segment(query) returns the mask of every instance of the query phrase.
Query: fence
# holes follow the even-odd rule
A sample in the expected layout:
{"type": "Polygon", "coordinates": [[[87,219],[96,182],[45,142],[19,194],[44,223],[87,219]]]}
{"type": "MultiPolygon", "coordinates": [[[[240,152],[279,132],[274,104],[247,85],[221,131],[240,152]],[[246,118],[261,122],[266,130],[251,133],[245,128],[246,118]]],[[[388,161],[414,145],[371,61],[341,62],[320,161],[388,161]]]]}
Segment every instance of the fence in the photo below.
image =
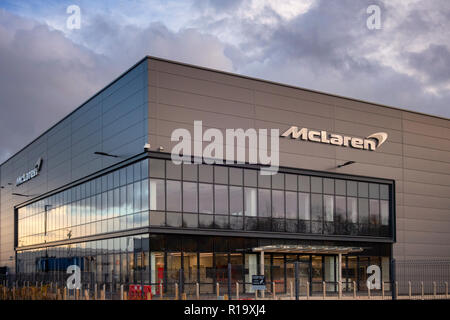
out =
{"type": "Polygon", "coordinates": [[[157,277],[148,272],[144,273],[135,272],[132,279],[113,274],[98,275],[95,273],[82,271],[80,275],[81,289],[67,289],[67,280],[70,275],[61,271],[12,275],[0,277],[0,299],[18,300],[25,299],[117,300],[202,299],[272,299],[283,300],[296,299],[300,300],[335,299],[449,299],[450,261],[419,261],[395,261],[392,265],[392,271],[397,276],[391,281],[382,281],[378,289],[369,288],[367,283],[359,278],[342,281],[324,281],[313,276],[310,270],[300,270],[297,265],[293,274],[286,272],[281,274],[270,270],[266,270],[266,291],[252,290],[251,275],[246,272],[244,266],[229,265],[226,267],[203,270],[196,268],[166,271],[157,277]]]}

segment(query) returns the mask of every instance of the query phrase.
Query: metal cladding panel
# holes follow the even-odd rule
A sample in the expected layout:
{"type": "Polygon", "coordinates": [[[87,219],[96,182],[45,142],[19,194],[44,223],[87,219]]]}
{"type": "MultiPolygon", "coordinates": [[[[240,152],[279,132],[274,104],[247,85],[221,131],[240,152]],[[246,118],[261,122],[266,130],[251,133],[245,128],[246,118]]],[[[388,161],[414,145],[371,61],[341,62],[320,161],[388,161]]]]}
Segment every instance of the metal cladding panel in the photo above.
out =
{"type": "MultiPolygon", "coordinates": [[[[158,59],[150,57],[149,68],[149,124],[148,138],[153,146],[163,146],[168,153],[176,143],[171,141],[171,133],[178,128],[184,128],[193,133],[193,120],[203,120],[203,129],[214,128],[221,130],[225,138],[225,129],[247,128],[262,129],[280,129],[280,134],[292,126],[304,127],[314,130],[325,130],[331,133],[364,138],[376,132],[387,132],[388,140],[374,152],[313,142],[279,138],[280,166],[391,179],[396,180],[397,238],[393,252],[396,259],[450,258],[450,252],[445,244],[450,242],[450,229],[446,227],[450,218],[450,120],[335,96],[234,75],[158,59]],[[340,164],[350,160],[356,162],[352,165],[336,169],[340,164]]],[[[222,143],[226,151],[226,141],[222,143]]]]}
{"type": "Polygon", "coordinates": [[[145,98],[148,94],[147,60],[143,60],[77,109],[0,166],[1,185],[6,187],[1,189],[0,208],[0,266],[8,266],[14,271],[14,238],[14,206],[31,199],[36,196],[52,191],[76,180],[96,172],[121,160],[111,160],[93,153],[97,150],[112,154],[126,152],[125,157],[129,157],[142,152],[146,135],[147,128],[148,108],[144,107],[145,98]],[[40,156],[43,160],[41,170],[37,176],[16,187],[16,178],[32,169],[40,156]],[[11,193],[20,193],[29,197],[15,196],[11,193]]]}

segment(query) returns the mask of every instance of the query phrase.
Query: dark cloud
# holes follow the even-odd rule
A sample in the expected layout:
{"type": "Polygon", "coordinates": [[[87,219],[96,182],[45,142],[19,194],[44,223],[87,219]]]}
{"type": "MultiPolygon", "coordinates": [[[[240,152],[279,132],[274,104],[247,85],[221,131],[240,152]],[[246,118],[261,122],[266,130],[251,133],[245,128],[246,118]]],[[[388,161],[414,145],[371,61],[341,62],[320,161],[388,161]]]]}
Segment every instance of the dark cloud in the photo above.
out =
{"type": "Polygon", "coordinates": [[[0,9],[0,92],[2,116],[0,120],[0,162],[37,136],[145,55],[151,55],[243,74],[317,90],[442,116],[450,117],[450,4],[449,0],[417,1],[407,6],[399,2],[364,0],[316,1],[306,12],[290,15],[278,7],[279,2],[266,0],[255,12],[248,12],[248,1],[210,1],[194,2],[191,9],[196,11],[193,19],[178,31],[172,31],[164,22],[153,22],[145,26],[124,24],[105,15],[84,16],[82,29],[66,34],[49,28],[46,24],[19,17],[0,9]],[[366,27],[367,7],[372,4],[380,5],[382,15],[382,30],[370,30],[366,27]]]}
{"type": "Polygon", "coordinates": [[[432,44],[426,49],[420,52],[409,53],[409,62],[412,67],[426,75],[428,83],[435,84],[448,83],[450,86],[450,50],[446,46],[442,45],[436,45],[432,44]]]}

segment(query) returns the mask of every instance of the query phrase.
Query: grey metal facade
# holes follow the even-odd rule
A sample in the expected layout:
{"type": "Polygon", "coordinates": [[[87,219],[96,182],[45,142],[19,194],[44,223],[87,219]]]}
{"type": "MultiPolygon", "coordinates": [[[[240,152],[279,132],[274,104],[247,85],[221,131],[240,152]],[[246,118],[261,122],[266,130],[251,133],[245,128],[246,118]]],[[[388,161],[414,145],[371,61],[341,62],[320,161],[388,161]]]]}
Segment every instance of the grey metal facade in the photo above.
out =
{"type": "Polygon", "coordinates": [[[228,128],[280,129],[280,134],[293,125],[364,138],[375,132],[388,132],[388,140],[375,152],[289,139],[280,139],[280,166],[284,167],[385,179],[395,181],[396,242],[393,246],[393,257],[397,259],[450,259],[450,121],[446,119],[321,93],[154,58],[148,56],[103,90],[1,165],[0,172],[1,189],[0,238],[0,265],[14,269],[14,207],[39,195],[49,193],[68,184],[96,173],[121,161],[142,153],[144,144],[150,142],[153,152],[161,145],[167,153],[175,143],[170,138],[173,129],[185,128],[193,132],[193,120],[202,120],[204,128],[217,128],[223,131],[228,128]],[[39,157],[44,158],[40,175],[16,187],[15,182],[17,177],[31,169],[39,157]],[[95,155],[95,150],[122,156],[114,158],[95,155]],[[352,165],[336,168],[345,161],[356,161],[352,165]],[[30,197],[15,196],[11,193],[25,194],[30,197]]]}

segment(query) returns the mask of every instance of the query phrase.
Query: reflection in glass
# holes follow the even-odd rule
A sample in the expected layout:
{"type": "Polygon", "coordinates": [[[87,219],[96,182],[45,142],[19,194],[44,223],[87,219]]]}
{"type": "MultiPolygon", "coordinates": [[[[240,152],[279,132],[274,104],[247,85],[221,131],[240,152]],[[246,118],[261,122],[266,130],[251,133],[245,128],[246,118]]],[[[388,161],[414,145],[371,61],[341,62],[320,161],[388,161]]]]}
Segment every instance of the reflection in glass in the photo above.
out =
{"type": "Polygon", "coordinates": [[[258,192],[258,216],[261,217],[270,217],[271,215],[271,207],[270,194],[270,190],[266,189],[259,189],[258,192]]]}
{"type": "Polygon", "coordinates": [[[243,213],[243,194],[242,187],[240,187],[230,186],[230,214],[233,215],[242,215],[243,213]]]}
{"type": "Polygon", "coordinates": [[[212,214],[213,210],[213,185],[211,184],[206,184],[200,183],[199,186],[199,212],[201,213],[205,213],[212,214]]]}
{"type": "Polygon", "coordinates": [[[299,219],[302,220],[310,220],[310,194],[308,193],[298,193],[299,211],[299,219]]]}
{"type": "Polygon", "coordinates": [[[215,203],[215,214],[228,214],[228,190],[227,186],[221,185],[216,185],[214,186],[215,192],[215,199],[214,197],[215,203]]]}
{"type": "Polygon", "coordinates": [[[257,193],[255,188],[247,188],[247,187],[243,190],[245,190],[245,215],[247,216],[251,216],[256,217],[257,209],[257,193]]]}

